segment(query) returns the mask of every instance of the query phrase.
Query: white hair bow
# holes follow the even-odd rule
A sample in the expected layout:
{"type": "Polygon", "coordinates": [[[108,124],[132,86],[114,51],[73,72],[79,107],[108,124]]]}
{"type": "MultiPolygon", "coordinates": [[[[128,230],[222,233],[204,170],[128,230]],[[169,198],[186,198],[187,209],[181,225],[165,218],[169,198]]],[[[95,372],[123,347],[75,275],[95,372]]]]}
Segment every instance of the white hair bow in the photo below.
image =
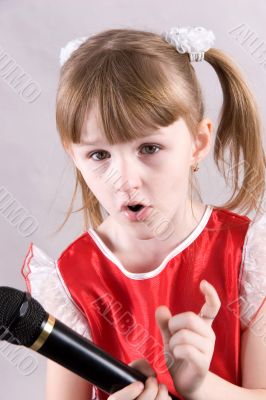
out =
{"type": "Polygon", "coordinates": [[[80,45],[87,40],[88,37],[82,37],[75,39],[68,42],[65,47],[61,48],[60,53],[60,65],[62,66],[69,58],[74,51],[79,48],[80,45]]]}
{"type": "Polygon", "coordinates": [[[202,27],[187,26],[185,27],[174,27],[169,30],[165,32],[160,36],[170,44],[174,46],[179,53],[189,53],[190,61],[202,61],[204,57],[204,52],[208,50],[213,46],[215,39],[214,33],[210,29],[209,31],[202,27]]]}

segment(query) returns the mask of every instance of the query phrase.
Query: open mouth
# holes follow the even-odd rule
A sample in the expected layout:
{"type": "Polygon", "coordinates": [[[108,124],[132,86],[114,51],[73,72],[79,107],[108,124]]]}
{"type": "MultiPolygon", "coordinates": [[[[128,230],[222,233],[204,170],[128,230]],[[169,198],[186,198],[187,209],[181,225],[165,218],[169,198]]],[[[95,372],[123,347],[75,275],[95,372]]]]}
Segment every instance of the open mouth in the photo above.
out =
{"type": "Polygon", "coordinates": [[[140,211],[144,206],[140,204],[135,204],[137,205],[127,206],[131,211],[136,212],[140,211]]]}
{"type": "Polygon", "coordinates": [[[143,221],[149,216],[149,213],[152,207],[149,205],[142,204],[138,203],[139,204],[135,204],[124,206],[122,211],[123,211],[125,216],[132,222],[143,221]]]}

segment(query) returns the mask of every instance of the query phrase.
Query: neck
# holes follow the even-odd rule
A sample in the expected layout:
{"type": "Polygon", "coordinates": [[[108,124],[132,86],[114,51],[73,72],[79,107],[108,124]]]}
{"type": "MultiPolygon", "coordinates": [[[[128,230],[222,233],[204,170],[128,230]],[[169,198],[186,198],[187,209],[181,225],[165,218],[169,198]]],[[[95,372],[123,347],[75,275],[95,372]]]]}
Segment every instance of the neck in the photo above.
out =
{"type": "Polygon", "coordinates": [[[104,231],[108,233],[108,239],[106,235],[105,240],[104,240],[112,252],[122,254],[132,254],[132,250],[134,249],[134,254],[138,254],[138,257],[150,255],[155,259],[166,255],[189,236],[199,223],[206,209],[204,204],[197,202],[192,205],[193,209],[193,213],[190,204],[173,217],[165,232],[156,232],[150,228],[145,229],[142,228],[136,232],[135,227],[130,232],[125,232],[124,226],[117,224],[108,217],[104,222],[106,225],[104,231]],[[113,228],[108,230],[108,226],[113,228]]]}

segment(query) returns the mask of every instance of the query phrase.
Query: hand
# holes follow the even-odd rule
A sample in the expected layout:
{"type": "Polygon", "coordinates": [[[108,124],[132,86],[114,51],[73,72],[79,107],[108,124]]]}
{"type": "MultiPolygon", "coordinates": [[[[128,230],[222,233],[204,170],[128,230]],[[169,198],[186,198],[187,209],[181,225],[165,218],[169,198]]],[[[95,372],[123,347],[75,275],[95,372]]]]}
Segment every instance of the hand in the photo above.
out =
{"type": "Polygon", "coordinates": [[[197,391],[203,383],[207,375],[214,351],[216,337],[214,332],[211,327],[213,320],[206,318],[207,316],[216,317],[219,311],[221,304],[219,297],[214,287],[207,282],[201,281],[200,286],[200,291],[204,294],[206,302],[203,306],[199,315],[192,312],[181,313],[173,316],[167,306],[161,306],[156,309],[155,316],[160,329],[164,345],[164,349],[168,354],[167,360],[169,364],[169,352],[173,357],[169,366],[167,366],[172,377],[175,388],[181,395],[185,397],[197,391]],[[206,317],[200,317],[201,314],[206,317]]]}
{"type": "Polygon", "coordinates": [[[108,400],[135,400],[133,399],[142,400],[171,400],[166,386],[162,384],[158,384],[155,371],[151,367],[146,359],[139,359],[132,362],[128,365],[138,370],[148,377],[146,380],[145,385],[139,381],[131,384],[116,392],[111,394],[108,398],[108,400]]]}

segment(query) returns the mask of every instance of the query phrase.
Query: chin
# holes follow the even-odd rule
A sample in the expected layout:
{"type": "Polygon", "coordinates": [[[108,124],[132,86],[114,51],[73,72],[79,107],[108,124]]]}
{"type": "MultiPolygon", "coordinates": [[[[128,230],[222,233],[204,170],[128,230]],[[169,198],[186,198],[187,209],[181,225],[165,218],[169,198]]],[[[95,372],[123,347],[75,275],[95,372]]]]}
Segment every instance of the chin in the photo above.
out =
{"type": "Polygon", "coordinates": [[[136,223],[135,225],[130,227],[130,230],[133,236],[134,235],[137,239],[144,240],[148,240],[153,239],[157,236],[156,235],[152,226],[149,226],[143,222],[139,222],[141,223],[136,223]]]}

